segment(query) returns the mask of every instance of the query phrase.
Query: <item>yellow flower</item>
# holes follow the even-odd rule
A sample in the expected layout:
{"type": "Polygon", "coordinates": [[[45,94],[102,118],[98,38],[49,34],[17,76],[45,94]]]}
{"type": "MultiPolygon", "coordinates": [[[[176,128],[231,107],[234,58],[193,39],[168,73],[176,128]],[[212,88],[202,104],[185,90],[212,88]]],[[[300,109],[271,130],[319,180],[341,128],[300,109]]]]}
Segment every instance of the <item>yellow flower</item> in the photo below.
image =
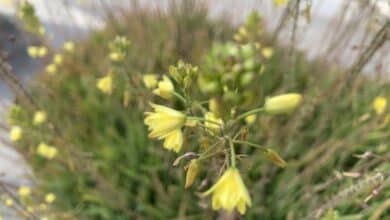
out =
{"type": "Polygon", "coordinates": [[[250,115],[246,116],[244,120],[245,120],[246,123],[250,125],[254,123],[256,121],[257,115],[255,114],[250,115]]]}
{"type": "Polygon", "coordinates": [[[74,52],[75,46],[74,42],[70,41],[68,41],[64,43],[63,48],[64,50],[70,53],[74,52]]]}
{"type": "Polygon", "coordinates": [[[386,98],[382,96],[377,96],[379,97],[376,97],[373,103],[373,107],[377,115],[380,115],[384,113],[386,109],[387,105],[387,100],[386,98]]]}
{"type": "Polygon", "coordinates": [[[191,187],[194,182],[198,174],[199,170],[199,164],[198,160],[194,159],[192,159],[189,164],[187,171],[186,176],[185,188],[191,187]]]}
{"type": "Polygon", "coordinates": [[[295,93],[287,93],[289,94],[285,94],[269,98],[266,99],[264,107],[265,111],[266,112],[270,114],[287,114],[291,113],[301,104],[302,100],[302,95],[295,93]]]}
{"type": "Polygon", "coordinates": [[[271,58],[273,56],[274,52],[274,50],[270,47],[267,47],[263,48],[261,52],[263,56],[267,59],[271,58]]]}
{"type": "Polygon", "coordinates": [[[183,143],[183,134],[181,130],[182,129],[176,129],[168,134],[165,138],[164,143],[164,148],[170,150],[171,150],[177,153],[178,152],[181,150],[183,143]]]}
{"type": "Polygon", "coordinates": [[[10,198],[6,198],[5,201],[5,205],[9,207],[12,207],[14,203],[14,201],[10,198]]]}
{"type": "Polygon", "coordinates": [[[55,54],[53,58],[53,63],[59,65],[61,65],[63,62],[63,56],[60,54],[55,54]]]}
{"type": "Polygon", "coordinates": [[[174,91],[174,87],[172,82],[171,81],[167,76],[163,76],[163,80],[159,82],[158,83],[158,88],[157,88],[152,92],[155,94],[161,97],[166,99],[170,99],[172,96],[172,92],[174,91]]]}
{"type": "Polygon", "coordinates": [[[113,52],[109,54],[109,56],[110,60],[115,62],[122,61],[124,58],[123,54],[117,52],[113,52]]]}
{"type": "Polygon", "coordinates": [[[279,7],[286,5],[288,2],[288,0],[273,0],[274,4],[279,7]]]}
{"type": "Polygon", "coordinates": [[[155,88],[157,86],[158,82],[157,80],[158,76],[154,74],[145,74],[143,77],[143,81],[145,86],[150,89],[151,88],[155,88]]]}
{"type": "Polygon", "coordinates": [[[53,75],[57,72],[57,68],[55,64],[52,63],[52,64],[47,65],[46,68],[46,72],[51,75],[53,75]]]}
{"type": "Polygon", "coordinates": [[[213,112],[207,112],[205,115],[205,126],[210,130],[215,132],[219,131],[219,130],[223,124],[223,120],[219,118],[216,117],[213,112]]]}
{"type": "Polygon", "coordinates": [[[31,189],[29,187],[25,186],[21,186],[20,188],[19,186],[18,193],[20,197],[28,197],[31,193],[31,189]]]}
{"type": "Polygon", "coordinates": [[[111,94],[113,89],[113,82],[112,77],[110,74],[106,76],[99,79],[98,80],[96,85],[98,89],[100,89],[103,93],[107,94],[111,94]]]}
{"type": "Polygon", "coordinates": [[[38,56],[38,47],[34,46],[29,46],[27,49],[27,51],[28,55],[32,58],[37,58],[38,56]]]}
{"type": "Polygon", "coordinates": [[[10,133],[10,137],[11,141],[15,142],[21,139],[22,137],[23,131],[21,127],[17,126],[13,126],[11,129],[10,133]]]}
{"type": "Polygon", "coordinates": [[[45,47],[39,47],[38,50],[38,55],[39,57],[43,57],[47,55],[48,49],[45,47]]]}
{"type": "MultiPolygon", "coordinates": [[[[146,112],[146,116],[144,122],[149,128],[150,134],[148,135],[152,138],[162,139],[166,137],[174,131],[182,128],[186,121],[186,116],[182,113],[173,109],[160,105],[155,104],[151,104],[155,112],[146,112]]],[[[173,140],[173,135],[171,137],[173,140]]],[[[177,135],[179,134],[174,134],[177,135]]]]}
{"type": "Polygon", "coordinates": [[[37,149],[37,154],[49,160],[54,158],[57,154],[57,149],[55,147],[49,146],[48,145],[44,143],[40,143],[37,149]]]}
{"type": "Polygon", "coordinates": [[[45,199],[46,203],[50,203],[49,204],[54,202],[56,198],[56,196],[52,193],[48,193],[47,195],[46,193],[45,199]]]}
{"type": "Polygon", "coordinates": [[[45,122],[47,117],[46,112],[42,111],[39,111],[35,112],[33,120],[33,124],[35,125],[39,125],[45,122]]]}
{"type": "Polygon", "coordinates": [[[246,206],[251,207],[251,199],[249,194],[237,169],[235,168],[229,168],[218,181],[218,182],[203,194],[206,195],[212,194],[212,208],[215,210],[223,208],[231,212],[236,207],[240,213],[244,214],[246,210],[246,206]]]}

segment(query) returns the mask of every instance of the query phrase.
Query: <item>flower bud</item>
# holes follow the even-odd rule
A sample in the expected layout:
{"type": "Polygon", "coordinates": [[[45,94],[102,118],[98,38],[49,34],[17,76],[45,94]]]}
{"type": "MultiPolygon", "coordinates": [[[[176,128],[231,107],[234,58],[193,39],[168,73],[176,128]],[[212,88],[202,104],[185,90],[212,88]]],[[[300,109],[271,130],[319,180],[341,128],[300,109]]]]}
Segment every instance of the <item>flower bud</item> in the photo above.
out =
{"type": "Polygon", "coordinates": [[[154,91],[153,89],[153,93],[165,99],[170,99],[172,96],[172,92],[174,92],[174,86],[172,82],[168,77],[164,75],[162,81],[158,82],[158,89],[157,87],[154,91]]]}
{"type": "Polygon", "coordinates": [[[158,82],[158,76],[155,74],[145,74],[143,77],[143,82],[146,88],[155,88],[157,86],[158,82]]]}
{"type": "Polygon", "coordinates": [[[186,177],[185,188],[191,187],[194,182],[198,174],[199,170],[199,164],[198,160],[194,159],[190,161],[187,171],[186,177]]]}
{"type": "Polygon", "coordinates": [[[253,124],[256,120],[257,118],[256,114],[254,114],[246,116],[244,120],[245,120],[245,122],[249,125],[253,124]]]}
{"type": "Polygon", "coordinates": [[[276,165],[282,168],[286,167],[286,165],[287,163],[281,158],[277,152],[271,149],[267,149],[266,151],[266,155],[267,159],[274,163],[276,165]]]}
{"type": "Polygon", "coordinates": [[[301,103],[303,98],[302,95],[295,93],[290,93],[282,95],[281,95],[269,98],[266,99],[264,107],[265,111],[266,112],[270,114],[289,114],[293,112],[301,103]]]}
{"type": "Polygon", "coordinates": [[[261,52],[263,56],[267,59],[271,58],[273,56],[274,52],[274,50],[270,47],[267,47],[263,48],[261,52]]]}

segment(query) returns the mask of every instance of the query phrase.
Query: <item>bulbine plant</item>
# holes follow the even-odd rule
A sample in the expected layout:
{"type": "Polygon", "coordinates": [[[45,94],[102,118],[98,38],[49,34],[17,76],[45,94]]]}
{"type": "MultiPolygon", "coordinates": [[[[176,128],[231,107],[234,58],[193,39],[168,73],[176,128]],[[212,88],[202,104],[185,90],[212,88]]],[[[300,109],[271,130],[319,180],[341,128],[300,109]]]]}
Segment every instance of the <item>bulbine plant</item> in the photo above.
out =
{"type": "Polygon", "coordinates": [[[179,155],[173,165],[178,165],[185,160],[186,175],[185,188],[191,187],[204,167],[213,168],[208,170],[221,174],[217,181],[207,190],[203,192],[202,196],[212,196],[212,208],[216,210],[223,209],[231,212],[236,209],[240,214],[244,214],[247,208],[252,204],[250,194],[240,174],[239,163],[246,155],[240,153],[240,149],[248,147],[259,148],[266,158],[278,166],[283,168],[287,165],[278,152],[271,148],[249,140],[250,134],[259,132],[254,125],[258,117],[263,114],[274,115],[289,115],[297,109],[303,100],[302,94],[296,93],[288,93],[265,98],[261,101],[263,96],[259,91],[261,80],[267,61],[273,54],[273,49],[269,47],[263,47],[258,41],[260,32],[251,30],[259,26],[260,17],[254,12],[234,36],[235,42],[230,42],[223,44],[216,44],[199,67],[179,61],[176,65],[169,68],[169,74],[163,75],[161,80],[156,75],[150,74],[145,75],[143,80],[146,87],[152,90],[153,94],[159,97],[159,101],[166,100],[174,104],[174,107],[170,107],[166,104],[149,103],[153,111],[145,113],[145,123],[149,129],[149,137],[163,141],[163,148],[173,151],[179,155]]]}
{"type": "MultiPolygon", "coordinates": [[[[268,98],[263,105],[252,108],[247,108],[230,103],[226,106],[223,101],[218,101],[215,96],[209,100],[200,100],[196,98],[199,85],[194,83],[201,74],[199,68],[180,61],[176,66],[171,66],[168,75],[164,75],[160,81],[153,75],[144,75],[144,81],[146,86],[153,89],[153,93],[161,98],[177,104],[175,108],[160,104],[150,103],[153,111],[145,113],[145,123],[149,129],[149,137],[163,141],[163,147],[181,155],[175,160],[174,165],[178,165],[181,161],[186,161],[187,170],[185,188],[190,187],[195,181],[202,168],[216,164],[217,169],[222,175],[210,189],[202,193],[203,196],[212,195],[212,208],[230,211],[236,209],[243,215],[247,208],[251,206],[251,197],[241,177],[238,163],[245,155],[240,154],[238,148],[251,147],[260,148],[270,161],[281,167],[285,167],[286,163],[275,150],[250,141],[247,136],[251,132],[260,132],[255,130],[251,130],[250,125],[255,121],[259,114],[268,114],[273,115],[290,114],[302,103],[302,95],[297,93],[284,94],[268,98]]],[[[228,85],[223,85],[225,93],[237,89],[228,85]]]]}

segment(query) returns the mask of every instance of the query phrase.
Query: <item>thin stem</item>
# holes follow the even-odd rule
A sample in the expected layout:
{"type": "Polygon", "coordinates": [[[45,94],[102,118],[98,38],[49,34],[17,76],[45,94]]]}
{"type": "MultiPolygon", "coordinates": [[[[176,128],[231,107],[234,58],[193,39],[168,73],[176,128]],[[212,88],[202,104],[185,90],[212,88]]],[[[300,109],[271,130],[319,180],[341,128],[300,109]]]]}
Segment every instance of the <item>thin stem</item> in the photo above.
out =
{"type": "Polygon", "coordinates": [[[180,100],[185,104],[187,103],[187,100],[182,96],[174,91],[172,91],[172,94],[180,100]]]}
{"type": "Polygon", "coordinates": [[[236,166],[236,156],[234,146],[233,141],[229,139],[229,143],[231,152],[231,165],[234,169],[236,166]]]}
{"type": "Polygon", "coordinates": [[[257,114],[256,113],[264,111],[264,109],[262,106],[261,108],[257,108],[246,112],[238,116],[236,120],[240,120],[243,119],[248,116],[253,114],[257,114]]]}
{"type": "Polygon", "coordinates": [[[222,124],[218,122],[211,120],[206,120],[205,118],[194,116],[188,116],[187,119],[192,120],[202,121],[204,122],[211,123],[217,125],[221,127],[222,124]]]}
{"type": "Polygon", "coordinates": [[[233,140],[234,143],[243,144],[253,147],[262,149],[262,150],[266,151],[268,148],[265,147],[251,142],[237,140],[233,140]]]}

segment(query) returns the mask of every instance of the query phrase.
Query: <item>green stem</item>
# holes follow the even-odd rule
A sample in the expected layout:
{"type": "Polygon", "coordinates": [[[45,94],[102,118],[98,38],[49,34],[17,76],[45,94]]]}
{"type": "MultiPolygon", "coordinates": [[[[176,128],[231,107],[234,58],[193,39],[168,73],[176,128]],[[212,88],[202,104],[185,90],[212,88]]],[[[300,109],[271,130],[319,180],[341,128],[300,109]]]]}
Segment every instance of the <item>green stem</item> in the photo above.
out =
{"type": "Polygon", "coordinates": [[[244,119],[246,117],[253,114],[257,114],[256,113],[264,111],[264,109],[262,106],[261,108],[257,108],[246,112],[238,116],[237,119],[238,120],[244,119]]]}
{"type": "Polygon", "coordinates": [[[221,123],[216,122],[211,120],[206,120],[205,118],[194,116],[189,116],[186,118],[190,120],[194,120],[201,121],[211,123],[216,125],[221,126],[221,123]]]}
{"type": "Polygon", "coordinates": [[[236,166],[236,156],[234,146],[233,141],[229,139],[229,143],[231,152],[231,165],[234,169],[236,166]]]}
{"type": "Polygon", "coordinates": [[[235,140],[232,142],[239,144],[244,144],[252,147],[259,148],[265,151],[269,148],[267,148],[265,147],[251,142],[236,140],[235,140]]]}
{"type": "Polygon", "coordinates": [[[180,100],[185,104],[187,103],[186,99],[182,96],[174,91],[172,91],[172,94],[180,100]]]}

